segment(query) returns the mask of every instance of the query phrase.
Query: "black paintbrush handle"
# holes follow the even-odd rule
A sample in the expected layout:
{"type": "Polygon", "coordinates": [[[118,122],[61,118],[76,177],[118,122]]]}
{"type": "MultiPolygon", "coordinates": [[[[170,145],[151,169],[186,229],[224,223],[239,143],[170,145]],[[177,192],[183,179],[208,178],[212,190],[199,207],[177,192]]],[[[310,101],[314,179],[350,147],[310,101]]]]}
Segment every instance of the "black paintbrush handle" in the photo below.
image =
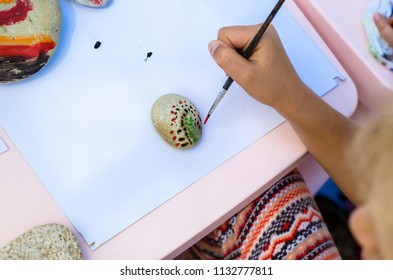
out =
{"type": "Polygon", "coordinates": [[[228,90],[232,83],[233,83],[233,79],[230,77],[229,76],[223,86],[223,87],[224,90],[228,90]]]}
{"type": "MultiPolygon", "coordinates": [[[[263,35],[272,21],[275,16],[285,1],[286,0],[279,0],[274,7],[261,27],[256,34],[251,42],[246,49],[241,55],[246,59],[248,60],[251,55],[255,49],[263,35]]],[[[230,77],[228,77],[219,94],[216,98],[208,113],[208,114],[204,122],[205,125],[214,111],[225,95],[227,91],[233,82],[233,79],[230,77]]]]}
{"type": "Polygon", "coordinates": [[[275,6],[270,13],[265,22],[264,22],[259,30],[251,42],[242,55],[244,58],[248,59],[252,54],[259,42],[265,32],[274,18],[277,13],[278,12],[285,1],[286,0],[279,0],[275,6]]]}
{"type": "MultiPolygon", "coordinates": [[[[257,46],[264,33],[265,33],[267,29],[285,1],[286,0],[279,0],[274,7],[261,27],[256,34],[251,42],[246,49],[242,54],[243,57],[247,59],[250,57],[257,46]]],[[[232,83],[233,83],[233,79],[229,76],[223,87],[223,89],[228,90],[232,83]]]]}

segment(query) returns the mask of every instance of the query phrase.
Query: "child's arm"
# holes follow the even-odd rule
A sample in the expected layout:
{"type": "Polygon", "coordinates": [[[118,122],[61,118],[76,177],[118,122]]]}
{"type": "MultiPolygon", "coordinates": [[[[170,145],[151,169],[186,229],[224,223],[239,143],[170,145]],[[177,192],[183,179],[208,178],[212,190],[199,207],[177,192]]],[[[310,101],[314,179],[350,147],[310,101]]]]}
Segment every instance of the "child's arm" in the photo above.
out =
{"type": "Polygon", "coordinates": [[[246,60],[238,54],[236,50],[245,48],[258,30],[259,26],[240,27],[229,27],[219,30],[218,39],[209,43],[209,50],[217,64],[231,77],[251,96],[258,101],[274,108],[289,121],[310,152],[324,168],[347,196],[355,203],[361,203],[363,196],[357,188],[357,181],[346,155],[349,146],[357,128],[353,123],[328,105],[301,81],[288,58],[276,31],[272,26],[267,30],[250,59],[246,60]]]}

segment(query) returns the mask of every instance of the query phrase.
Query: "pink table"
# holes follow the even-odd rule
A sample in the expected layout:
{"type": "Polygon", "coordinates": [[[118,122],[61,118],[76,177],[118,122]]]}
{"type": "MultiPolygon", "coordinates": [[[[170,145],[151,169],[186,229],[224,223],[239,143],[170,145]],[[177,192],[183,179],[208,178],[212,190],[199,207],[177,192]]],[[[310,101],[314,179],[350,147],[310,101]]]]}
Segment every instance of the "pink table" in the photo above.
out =
{"type": "Polygon", "coordinates": [[[295,0],[296,3],[347,71],[355,83],[358,91],[360,101],[367,107],[372,110],[380,108],[383,104],[387,97],[393,93],[393,72],[391,72],[377,62],[371,55],[368,49],[368,42],[361,20],[364,12],[371,0],[295,0]]]}
{"type": "MultiPolygon", "coordinates": [[[[81,241],[84,259],[172,259],[243,207],[277,180],[299,164],[308,152],[287,122],[277,128],[218,168],[152,212],[94,251],[90,249],[29,167],[4,130],[0,129],[0,136],[9,149],[0,154],[0,247],[5,245],[22,233],[37,225],[47,223],[59,223],[70,227],[81,241]]],[[[345,82],[324,97],[327,102],[347,116],[353,113],[357,104],[357,92],[354,84],[345,71],[292,1],[287,1],[285,5],[299,21],[304,28],[331,60],[340,72],[348,78],[345,82]]]]}

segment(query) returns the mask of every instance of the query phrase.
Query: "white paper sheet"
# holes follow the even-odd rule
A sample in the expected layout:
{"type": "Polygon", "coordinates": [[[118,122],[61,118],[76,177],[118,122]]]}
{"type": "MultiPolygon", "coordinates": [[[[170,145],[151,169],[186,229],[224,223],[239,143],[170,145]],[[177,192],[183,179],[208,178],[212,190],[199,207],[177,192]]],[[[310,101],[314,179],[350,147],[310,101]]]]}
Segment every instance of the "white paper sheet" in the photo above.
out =
{"type": "MultiPolygon", "coordinates": [[[[107,9],[93,9],[62,0],[63,20],[62,38],[56,55],[44,69],[35,76],[18,83],[0,86],[0,122],[45,186],[71,221],[92,248],[96,248],[254,142],[282,122],[283,118],[269,108],[256,102],[234,83],[203,131],[203,137],[196,148],[185,151],[179,151],[168,146],[156,133],[150,119],[150,109],[157,98],[166,93],[176,93],[186,96],[198,107],[203,119],[227,77],[213,61],[207,50],[208,43],[215,38],[219,28],[226,25],[255,24],[262,22],[275,4],[275,0],[220,1],[215,0],[184,1],[180,0],[128,1],[117,0],[107,9]],[[97,40],[103,43],[99,49],[93,48],[97,40]],[[145,61],[148,51],[154,54],[145,61]]],[[[289,55],[302,79],[320,96],[337,86],[334,78],[340,75],[286,10],[282,9],[274,21],[289,55]]]]}

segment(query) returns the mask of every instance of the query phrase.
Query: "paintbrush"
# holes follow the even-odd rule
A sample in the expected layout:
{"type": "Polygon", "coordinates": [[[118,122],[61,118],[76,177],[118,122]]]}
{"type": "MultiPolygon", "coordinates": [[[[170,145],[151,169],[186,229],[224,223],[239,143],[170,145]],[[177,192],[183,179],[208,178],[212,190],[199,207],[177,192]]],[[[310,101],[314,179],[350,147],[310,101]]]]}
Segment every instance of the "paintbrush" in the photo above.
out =
{"type": "MultiPolygon", "coordinates": [[[[286,0],[279,0],[272,10],[263,24],[251,42],[246,49],[241,55],[246,59],[250,59],[249,58],[255,49],[263,35],[285,1],[286,0]]],[[[233,79],[229,76],[226,81],[214,102],[210,109],[206,118],[204,122],[205,125],[214,111],[225,95],[232,83],[233,83],[233,79]]]]}

